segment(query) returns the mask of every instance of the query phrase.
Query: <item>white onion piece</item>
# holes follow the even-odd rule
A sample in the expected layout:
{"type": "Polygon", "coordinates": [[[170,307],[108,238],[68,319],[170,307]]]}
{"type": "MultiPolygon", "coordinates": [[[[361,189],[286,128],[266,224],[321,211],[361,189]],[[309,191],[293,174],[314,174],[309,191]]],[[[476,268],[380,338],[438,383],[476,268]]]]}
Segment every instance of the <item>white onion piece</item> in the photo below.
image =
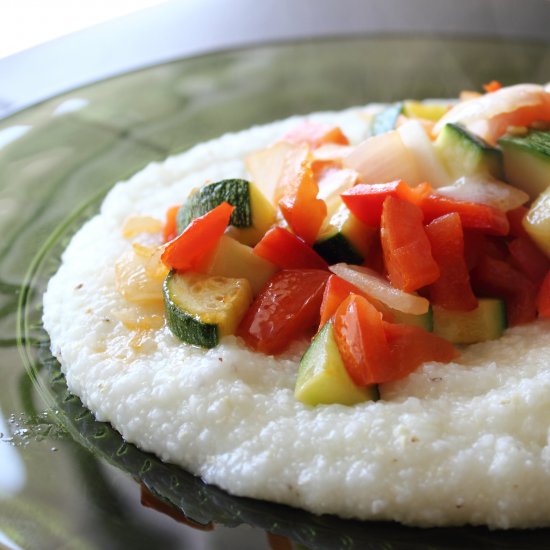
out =
{"type": "Polygon", "coordinates": [[[359,174],[362,183],[384,183],[402,179],[411,185],[415,185],[423,181],[416,161],[413,155],[405,146],[398,132],[393,130],[382,134],[368,138],[359,144],[343,161],[344,167],[356,170],[359,174]]]}
{"type": "Polygon", "coordinates": [[[434,135],[438,135],[446,123],[460,123],[464,125],[470,130],[484,137],[485,127],[488,120],[499,115],[509,113],[524,107],[538,105],[544,103],[545,90],[542,86],[534,84],[520,84],[506,87],[491,93],[484,94],[477,98],[462,102],[456,105],[437,122],[433,129],[434,135]]]}
{"type": "Polygon", "coordinates": [[[428,182],[432,187],[437,188],[449,184],[452,180],[436,153],[434,147],[423,126],[418,120],[409,120],[398,127],[397,131],[402,139],[404,145],[413,155],[416,161],[422,180],[428,182]]]}
{"type": "Polygon", "coordinates": [[[330,217],[339,207],[342,203],[340,196],[341,194],[355,185],[358,179],[358,173],[350,169],[336,169],[330,169],[324,173],[318,182],[319,190],[317,197],[325,201],[327,208],[327,217],[330,217]]]}
{"type": "Polygon", "coordinates": [[[245,164],[253,182],[258,186],[268,200],[275,203],[281,198],[279,194],[285,183],[294,179],[301,168],[304,162],[308,159],[310,152],[309,146],[305,143],[297,144],[292,144],[285,142],[278,142],[270,147],[250,155],[245,160],[245,164]]]}
{"type": "Polygon", "coordinates": [[[405,292],[394,287],[384,278],[376,272],[368,268],[360,266],[350,265],[343,263],[332,265],[329,269],[336,275],[354,285],[369,296],[378,300],[393,309],[406,313],[418,315],[428,312],[430,302],[426,299],[417,295],[405,292]]]}
{"type": "Polygon", "coordinates": [[[483,175],[460,178],[451,185],[439,188],[438,193],[449,197],[455,199],[484,204],[494,207],[504,212],[514,209],[526,203],[529,199],[529,195],[523,191],[513,186],[488,176],[483,175]]]}

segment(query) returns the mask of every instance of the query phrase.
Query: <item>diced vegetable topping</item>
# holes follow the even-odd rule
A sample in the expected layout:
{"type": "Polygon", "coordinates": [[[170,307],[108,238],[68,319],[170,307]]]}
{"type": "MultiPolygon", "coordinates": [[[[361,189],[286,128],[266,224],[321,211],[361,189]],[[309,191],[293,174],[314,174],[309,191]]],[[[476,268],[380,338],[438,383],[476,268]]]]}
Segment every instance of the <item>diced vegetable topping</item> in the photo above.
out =
{"type": "Polygon", "coordinates": [[[172,271],[167,277],[163,285],[166,316],[168,325],[172,332],[183,342],[208,348],[216,346],[221,337],[234,333],[252,300],[252,294],[250,285],[246,279],[238,279],[207,275],[189,272],[183,274],[172,271]]]}
{"type": "Polygon", "coordinates": [[[224,202],[207,213],[193,220],[179,236],[168,243],[161,257],[162,261],[170,268],[182,271],[200,271],[204,270],[219,242],[227,226],[234,207],[224,202]]]}
{"type": "Polygon", "coordinates": [[[328,265],[325,260],[321,257],[299,237],[287,230],[281,227],[274,227],[267,232],[259,243],[254,248],[254,254],[270,262],[281,269],[328,269],[328,265]]]}
{"type": "Polygon", "coordinates": [[[290,342],[299,337],[305,335],[319,323],[319,313],[325,285],[329,275],[327,271],[308,269],[282,270],[276,273],[256,298],[246,314],[239,328],[238,333],[252,349],[268,354],[278,354],[285,350],[290,342]]]}
{"type": "Polygon", "coordinates": [[[471,287],[469,275],[464,254],[464,242],[462,226],[459,215],[455,212],[436,219],[426,226],[426,233],[430,242],[432,255],[439,268],[440,276],[429,287],[429,294],[431,303],[450,310],[461,311],[469,311],[477,307],[477,300],[471,287]]]}
{"type": "Polygon", "coordinates": [[[125,224],[123,234],[133,245],[115,264],[117,290],[130,304],[129,312],[141,307],[149,315],[147,323],[128,323],[128,313],[118,315],[125,325],[159,329],[157,304],[165,305],[167,326],[184,342],[205,347],[215,346],[223,335],[236,334],[250,349],[267,354],[282,354],[299,338],[313,338],[300,363],[294,396],[306,405],[349,404],[378,399],[378,385],[403,379],[425,362],[450,362],[459,354],[452,344],[464,345],[499,338],[506,328],[550,315],[550,89],[535,85],[505,87],[490,82],[484,94],[464,94],[457,105],[408,101],[387,107],[372,118],[371,137],[352,145],[339,127],[309,120],[299,124],[271,147],[248,156],[245,163],[252,180],[228,179],[201,186],[179,207],[168,208],[165,222],[146,216],[135,216],[125,224]],[[159,238],[154,247],[139,240],[159,238]]]}
{"type": "Polygon", "coordinates": [[[423,214],[419,207],[406,201],[389,196],[384,200],[381,222],[381,240],[385,263],[390,281],[392,285],[406,292],[410,292],[435,282],[440,276],[439,268],[432,255],[430,243],[422,223],[423,214]]]}

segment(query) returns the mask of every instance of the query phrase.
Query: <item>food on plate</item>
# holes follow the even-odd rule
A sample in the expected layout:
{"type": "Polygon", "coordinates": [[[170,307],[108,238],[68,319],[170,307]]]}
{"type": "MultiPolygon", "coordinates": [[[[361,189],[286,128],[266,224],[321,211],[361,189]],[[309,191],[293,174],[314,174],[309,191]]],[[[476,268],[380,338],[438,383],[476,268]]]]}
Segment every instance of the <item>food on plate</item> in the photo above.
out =
{"type": "Polygon", "coordinates": [[[352,518],[395,521],[418,526],[480,524],[496,528],[550,526],[550,420],[550,90],[534,83],[504,87],[493,81],[484,94],[468,93],[459,101],[407,101],[293,118],[225,136],[153,165],[112,189],[98,214],[74,236],[44,297],[44,323],[70,388],[99,419],[111,422],[125,439],[234,493],[352,518]]]}

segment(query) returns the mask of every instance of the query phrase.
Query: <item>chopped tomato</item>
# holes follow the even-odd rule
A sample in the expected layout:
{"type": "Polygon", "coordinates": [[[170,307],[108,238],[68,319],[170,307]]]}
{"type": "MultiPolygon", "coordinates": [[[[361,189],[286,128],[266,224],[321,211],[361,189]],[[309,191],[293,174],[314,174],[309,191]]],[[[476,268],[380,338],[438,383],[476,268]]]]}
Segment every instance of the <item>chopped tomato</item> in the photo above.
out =
{"type": "Polygon", "coordinates": [[[539,284],[545,276],[550,266],[550,262],[547,257],[533,242],[530,238],[519,237],[508,243],[508,248],[510,255],[510,263],[530,279],[534,284],[539,284]]]}
{"type": "Polygon", "coordinates": [[[339,127],[323,123],[310,120],[305,120],[282,137],[282,141],[290,143],[309,143],[314,149],[324,144],[330,143],[342,145],[349,145],[349,141],[339,127]]]}
{"type": "Polygon", "coordinates": [[[508,322],[510,326],[528,323],[534,320],[536,316],[536,310],[537,288],[527,277],[506,262],[484,255],[472,273],[472,284],[476,292],[505,299],[507,310],[508,322]]]}
{"type": "Polygon", "coordinates": [[[341,303],[351,294],[356,294],[365,298],[383,315],[384,320],[389,321],[393,321],[394,317],[390,309],[379,301],[363,293],[360,289],[336,275],[332,274],[329,278],[325,287],[321,309],[320,328],[332,317],[341,303]]]}
{"type": "Polygon", "coordinates": [[[505,213],[493,207],[488,205],[455,199],[435,193],[431,193],[422,198],[419,205],[424,214],[424,220],[428,223],[437,218],[449,213],[456,212],[459,214],[463,228],[477,229],[493,235],[503,236],[508,234],[509,230],[509,223],[505,213]]]}
{"type": "Polygon", "coordinates": [[[382,208],[385,198],[390,196],[399,198],[415,204],[421,201],[422,197],[431,191],[431,187],[427,184],[421,184],[415,187],[410,187],[407,183],[402,180],[397,180],[389,183],[371,184],[358,184],[341,194],[342,200],[353,214],[362,222],[372,227],[379,227],[381,222],[382,208]]]}
{"type": "Polygon", "coordinates": [[[367,255],[364,260],[363,265],[372,269],[378,273],[385,275],[387,275],[386,269],[384,263],[384,259],[381,242],[380,234],[379,229],[374,236],[370,247],[367,255]]]}
{"type": "Polygon", "coordinates": [[[329,278],[325,287],[320,313],[321,315],[319,328],[321,328],[334,314],[341,303],[351,294],[355,294],[362,295],[361,291],[351,284],[336,275],[332,274],[329,278]]]}
{"type": "Polygon", "coordinates": [[[390,352],[392,368],[387,371],[385,377],[378,383],[395,381],[407,376],[425,362],[433,361],[447,363],[451,361],[459,355],[456,348],[448,341],[419,327],[410,325],[389,323],[384,322],[384,329],[390,352]]]}
{"type": "Polygon", "coordinates": [[[422,211],[416,205],[388,195],[384,202],[381,223],[381,240],[385,263],[391,283],[395,287],[407,292],[411,292],[436,281],[440,274],[439,268],[432,255],[430,243],[422,223],[422,211]]]}
{"type": "Polygon", "coordinates": [[[255,254],[271,262],[281,269],[328,269],[328,263],[299,237],[287,230],[281,227],[273,227],[266,233],[253,250],[255,254]]]}
{"type": "Polygon", "coordinates": [[[167,267],[181,271],[202,271],[206,266],[217,246],[221,237],[224,233],[234,207],[224,201],[219,205],[204,215],[193,220],[183,232],[175,239],[169,242],[160,258],[167,267]]]}
{"type": "Polygon", "coordinates": [[[288,223],[295,233],[307,243],[312,244],[315,240],[319,232],[319,230],[327,214],[327,208],[325,202],[317,197],[319,189],[310,164],[305,162],[296,176],[286,187],[283,198],[278,202],[282,213],[288,223]]]}
{"type": "Polygon", "coordinates": [[[176,205],[169,207],[166,213],[166,217],[165,222],[163,229],[163,240],[165,243],[174,239],[177,235],[177,221],[176,223],[177,214],[181,206],[182,205],[176,205]]]}
{"type": "Polygon", "coordinates": [[[494,92],[502,88],[502,84],[498,81],[497,80],[493,80],[483,85],[483,90],[484,88],[485,92],[490,93],[494,92]]]}
{"type": "Polygon", "coordinates": [[[501,238],[489,236],[478,230],[464,229],[464,246],[466,263],[469,271],[476,267],[482,257],[486,255],[492,258],[504,261],[507,259],[508,253],[506,245],[501,238]]]}
{"type": "Polygon", "coordinates": [[[345,366],[354,383],[361,387],[377,383],[387,376],[387,372],[391,369],[390,350],[387,342],[381,313],[363,297],[352,294],[341,303],[334,314],[334,336],[345,366]]]}
{"type": "Polygon", "coordinates": [[[550,318],[550,271],[548,271],[542,283],[538,292],[537,301],[537,307],[539,316],[546,318],[550,318]]]}
{"type": "Polygon", "coordinates": [[[440,276],[429,288],[430,301],[435,304],[447,309],[461,311],[469,311],[477,308],[477,300],[472,291],[468,269],[464,253],[464,240],[462,227],[459,215],[455,212],[433,220],[425,229],[431,245],[432,254],[440,270],[440,276]]]}
{"type": "Polygon", "coordinates": [[[304,335],[311,329],[317,326],[319,321],[319,312],[326,282],[329,276],[328,271],[309,269],[282,270],[273,276],[256,298],[245,315],[236,333],[243,338],[250,348],[268,354],[277,354],[283,352],[293,340],[304,335]]]}
{"type": "Polygon", "coordinates": [[[529,236],[523,225],[523,221],[529,209],[524,206],[520,206],[516,208],[511,210],[506,213],[510,226],[510,235],[514,237],[529,237],[529,236]]]}

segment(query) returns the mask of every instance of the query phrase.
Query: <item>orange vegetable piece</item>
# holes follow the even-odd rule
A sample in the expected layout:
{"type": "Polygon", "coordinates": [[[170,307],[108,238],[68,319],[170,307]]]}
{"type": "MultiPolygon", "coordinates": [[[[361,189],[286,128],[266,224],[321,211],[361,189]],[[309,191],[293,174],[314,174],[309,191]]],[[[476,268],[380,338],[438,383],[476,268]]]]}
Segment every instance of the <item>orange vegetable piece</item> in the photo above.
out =
{"type": "Polygon", "coordinates": [[[177,235],[177,221],[176,223],[177,214],[181,206],[182,205],[175,205],[168,208],[166,213],[165,222],[163,229],[163,240],[165,243],[174,239],[177,235]]]}
{"type": "Polygon", "coordinates": [[[502,84],[499,81],[495,80],[490,81],[490,82],[483,85],[483,89],[488,93],[494,92],[502,88],[502,84]]]}
{"type": "Polygon", "coordinates": [[[219,205],[204,215],[193,220],[185,230],[176,238],[168,243],[160,258],[167,267],[181,271],[200,271],[204,270],[228,224],[234,207],[224,201],[219,205]]]}
{"type": "Polygon", "coordinates": [[[425,362],[434,361],[447,363],[456,358],[459,354],[455,347],[448,341],[419,327],[410,325],[389,323],[384,322],[384,329],[390,352],[392,369],[386,372],[386,376],[378,383],[395,381],[407,376],[425,362]]]}
{"type": "Polygon", "coordinates": [[[334,316],[334,336],[345,366],[354,383],[360,386],[366,386],[377,383],[386,377],[391,369],[390,349],[386,337],[381,313],[363,297],[351,293],[337,309],[334,316]]]}
{"type": "Polygon", "coordinates": [[[384,201],[381,222],[381,240],[385,263],[392,285],[407,292],[411,292],[436,281],[440,274],[439,268],[432,255],[430,243],[422,223],[423,217],[422,212],[418,206],[395,197],[389,196],[384,201]]]}
{"type": "Polygon", "coordinates": [[[327,208],[325,202],[317,197],[319,189],[316,181],[314,177],[310,163],[305,162],[293,181],[289,182],[285,190],[283,198],[278,202],[282,213],[292,230],[308,244],[313,244],[319,232],[319,230],[327,214],[327,208]]]}
{"type": "Polygon", "coordinates": [[[277,354],[283,352],[293,340],[304,335],[311,329],[317,326],[319,321],[319,311],[326,282],[329,276],[327,271],[312,269],[281,270],[271,278],[254,301],[245,315],[237,331],[237,335],[242,337],[250,348],[268,354],[277,354]]]}
{"type": "Polygon", "coordinates": [[[462,226],[459,215],[455,212],[436,219],[426,226],[425,230],[431,245],[431,251],[440,271],[440,276],[429,288],[430,302],[450,310],[463,311],[470,311],[476,308],[478,303],[473,293],[464,253],[464,240],[462,226]]]}
{"type": "Polygon", "coordinates": [[[281,227],[273,227],[267,231],[263,237],[256,245],[253,250],[255,254],[269,261],[281,269],[328,269],[328,263],[299,237],[287,230],[281,227]]]}

